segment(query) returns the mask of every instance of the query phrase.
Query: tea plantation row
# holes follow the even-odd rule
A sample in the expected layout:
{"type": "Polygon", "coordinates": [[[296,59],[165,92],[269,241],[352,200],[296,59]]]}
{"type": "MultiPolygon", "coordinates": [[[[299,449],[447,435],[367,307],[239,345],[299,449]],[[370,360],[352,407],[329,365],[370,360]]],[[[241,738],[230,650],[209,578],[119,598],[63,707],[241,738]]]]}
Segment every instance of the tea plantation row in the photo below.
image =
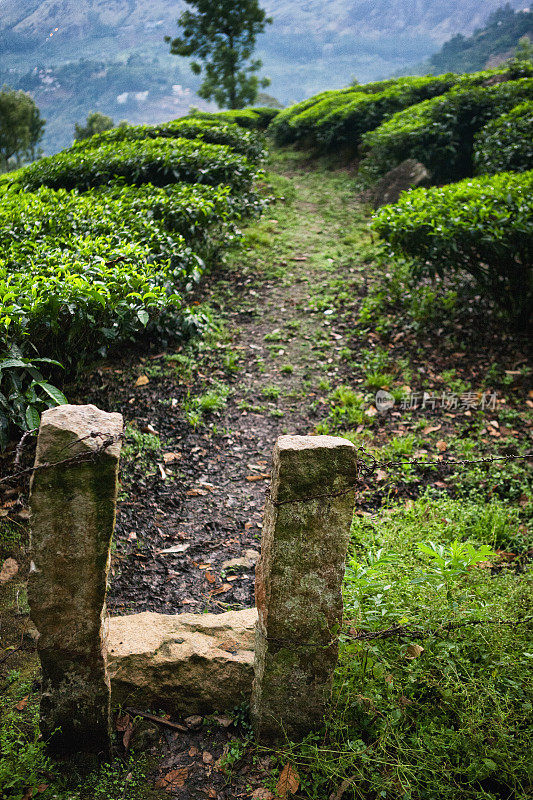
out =
{"type": "Polygon", "coordinates": [[[460,272],[467,272],[480,290],[516,324],[527,325],[533,304],[532,253],[533,215],[532,185],[533,155],[533,64],[514,60],[499,69],[470,74],[401,78],[322,93],[277,114],[268,130],[279,145],[293,143],[322,153],[332,151],[358,157],[358,184],[367,187],[409,158],[423,163],[430,175],[430,182],[439,185],[460,182],[436,189],[422,189],[404,194],[397,205],[385,207],[375,218],[374,227],[389,244],[392,254],[410,259],[413,280],[438,276],[445,278],[460,272]]]}
{"type": "Polygon", "coordinates": [[[6,445],[13,422],[22,428],[35,427],[42,409],[64,398],[43,376],[43,371],[60,369],[44,359],[54,359],[71,373],[87,360],[105,352],[111,344],[135,338],[145,333],[179,337],[205,324],[204,316],[189,309],[187,295],[206,267],[235,236],[235,222],[244,216],[259,213],[262,205],[252,186],[265,153],[263,139],[258,133],[227,122],[221,114],[207,120],[190,118],[158,126],[139,126],[109,131],[33,164],[0,181],[0,328],[2,359],[0,363],[0,445],[6,445]]]}

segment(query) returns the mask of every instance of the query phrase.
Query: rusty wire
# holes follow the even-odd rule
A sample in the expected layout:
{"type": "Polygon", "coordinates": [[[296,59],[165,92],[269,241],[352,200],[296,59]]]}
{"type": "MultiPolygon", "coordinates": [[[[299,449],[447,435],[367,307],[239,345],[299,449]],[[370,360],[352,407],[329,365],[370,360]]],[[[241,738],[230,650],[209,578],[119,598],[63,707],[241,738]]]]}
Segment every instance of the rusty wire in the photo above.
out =
{"type": "MultiPolygon", "coordinates": [[[[62,465],[72,465],[94,461],[109,447],[123,440],[125,434],[121,434],[110,436],[109,434],[97,431],[93,431],[87,435],[75,439],[63,448],[60,452],[70,449],[79,443],[89,439],[102,438],[102,442],[97,445],[96,449],[64,458],[53,462],[46,462],[19,470],[6,476],[0,478],[0,484],[5,483],[16,478],[42,470],[62,465]]],[[[23,449],[27,440],[30,436],[35,434],[36,429],[25,432],[17,446],[14,464],[18,466],[21,460],[23,449]]]]}
{"type": "Polygon", "coordinates": [[[489,464],[500,461],[507,462],[514,460],[533,458],[533,452],[522,454],[511,454],[503,456],[493,456],[477,459],[441,459],[428,461],[417,459],[406,459],[398,461],[378,461],[374,455],[361,446],[356,449],[363,456],[356,459],[356,469],[355,482],[344,489],[334,492],[326,492],[310,496],[290,498],[283,500],[273,500],[269,489],[267,489],[267,498],[275,507],[300,502],[309,502],[314,500],[327,499],[343,496],[357,490],[363,479],[370,478],[378,469],[385,468],[399,467],[407,465],[413,465],[424,468],[457,465],[482,464],[489,464]],[[371,463],[364,461],[363,457],[371,459],[371,463]]]}

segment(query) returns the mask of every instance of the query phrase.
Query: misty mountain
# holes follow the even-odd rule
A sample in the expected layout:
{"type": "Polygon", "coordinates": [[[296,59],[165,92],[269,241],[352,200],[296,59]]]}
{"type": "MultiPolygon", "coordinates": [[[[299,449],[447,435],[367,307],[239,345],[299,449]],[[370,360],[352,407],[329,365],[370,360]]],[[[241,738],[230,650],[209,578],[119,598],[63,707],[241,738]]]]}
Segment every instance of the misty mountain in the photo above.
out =
{"type": "MultiPolygon", "coordinates": [[[[163,36],[177,33],[176,21],[185,4],[171,0],[0,0],[0,82],[32,92],[48,121],[45,148],[47,152],[69,144],[74,122],[84,119],[90,110],[99,110],[120,120],[157,122],[184,114],[190,105],[206,106],[194,94],[200,82],[189,70],[187,60],[169,55],[163,36]]],[[[355,78],[363,82],[387,76],[429,58],[454,34],[470,35],[483,24],[489,14],[503,4],[500,0],[363,0],[264,0],[263,5],[275,21],[258,40],[257,50],[264,63],[263,73],[273,80],[268,92],[287,105],[326,88],[339,88],[355,78]]],[[[511,0],[512,8],[522,8],[525,0],[511,0]]]]}

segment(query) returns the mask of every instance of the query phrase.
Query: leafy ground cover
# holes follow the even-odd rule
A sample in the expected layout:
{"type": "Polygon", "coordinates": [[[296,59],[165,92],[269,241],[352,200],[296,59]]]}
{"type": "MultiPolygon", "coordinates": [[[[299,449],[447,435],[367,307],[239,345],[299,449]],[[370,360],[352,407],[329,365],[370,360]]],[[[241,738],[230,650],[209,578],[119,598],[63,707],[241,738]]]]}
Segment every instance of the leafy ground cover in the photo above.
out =
{"type": "MultiPolygon", "coordinates": [[[[355,156],[362,140],[372,146],[376,144],[375,139],[365,135],[398,114],[398,124],[392,125],[395,130],[404,118],[401,111],[428,101],[419,109],[433,108],[437,98],[455,90],[489,86],[523,76],[506,67],[498,70],[490,70],[468,75],[447,74],[436,76],[398,78],[362,85],[356,85],[337,91],[327,91],[292,106],[280,112],[270,125],[269,131],[278,145],[284,145],[296,142],[325,151],[336,151],[340,148],[348,149],[355,156]]],[[[529,74],[525,65],[524,75],[529,74]]]]}
{"type": "Polygon", "coordinates": [[[480,298],[467,276],[411,285],[408,264],[393,261],[368,227],[369,213],[356,201],[352,176],[345,170],[330,171],[298,152],[276,154],[269,179],[278,200],[261,219],[245,227],[244,252],[231,254],[223,273],[208,275],[194,299],[220,323],[207,337],[165,348],[156,343],[101,362],[94,371],[67,389],[70,399],[124,412],[128,427],[109,603],[111,612],[227,610],[253,603],[253,569],[246,568],[228,577],[221,563],[259,545],[263,503],[273,442],[279,433],[340,433],[384,460],[416,459],[432,465],[381,468],[359,488],[345,588],[346,621],[330,719],[303,742],[269,749],[253,745],[242,709],[232,711],[228,729],[206,718],[200,731],[167,738],[136,723],[134,754],[83,779],[71,774],[70,785],[42,761],[42,748],[34,734],[35,662],[31,640],[20,638],[25,621],[25,487],[17,482],[2,494],[1,556],[17,559],[20,573],[2,588],[6,620],[0,674],[3,685],[10,773],[17,777],[19,797],[30,783],[43,787],[42,798],[152,798],[156,781],[179,770],[180,780],[163,796],[180,798],[280,797],[290,767],[295,798],[389,800],[456,798],[472,800],[522,800],[528,795],[532,772],[526,740],[531,712],[531,559],[532,481],[528,460],[448,466],[443,459],[529,451],[533,404],[526,338],[503,325],[491,301],[480,298]],[[393,624],[408,626],[407,636],[358,643],[349,629],[379,630],[393,624]],[[379,413],[376,391],[389,391],[395,405],[379,413]],[[189,544],[186,552],[162,557],[160,551],[177,543],[189,544]],[[502,620],[513,624],[444,626],[477,621],[502,620]]]}

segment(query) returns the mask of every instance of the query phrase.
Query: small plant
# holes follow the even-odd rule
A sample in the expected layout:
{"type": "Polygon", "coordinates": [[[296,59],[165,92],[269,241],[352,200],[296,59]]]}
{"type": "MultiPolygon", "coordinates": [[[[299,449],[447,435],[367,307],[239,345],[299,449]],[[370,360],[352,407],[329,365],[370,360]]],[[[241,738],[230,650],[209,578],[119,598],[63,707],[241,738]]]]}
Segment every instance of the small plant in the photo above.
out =
{"type": "Polygon", "coordinates": [[[280,367],[280,369],[281,373],[286,374],[291,374],[295,371],[293,365],[289,364],[285,364],[280,367]]]}
{"type": "Polygon", "coordinates": [[[476,549],[471,543],[455,540],[447,546],[430,541],[426,543],[418,543],[418,549],[431,560],[427,571],[414,578],[413,583],[433,583],[438,591],[444,587],[449,603],[453,600],[452,589],[460,578],[464,577],[471,568],[481,562],[486,562],[496,557],[496,554],[489,545],[482,545],[476,549]]]}
{"type": "Polygon", "coordinates": [[[0,358],[0,449],[4,450],[9,441],[9,436],[12,424],[24,431],[39,428],[41,412],[46,409],[66,403],[67,399],[61,391],[44,379],[41,370],[43,365],[61,367],[58,361],[45,358],[25,358],[18,347],[11,345],[9,352],[0,358]]]}
{"type": "Polygon", "coordinates": [[[270,385],[263,387],[261,391],[263,396],[269,399],[273,400],[277,400],[281,393],[281,389],[274,385],[270,385]]]}

